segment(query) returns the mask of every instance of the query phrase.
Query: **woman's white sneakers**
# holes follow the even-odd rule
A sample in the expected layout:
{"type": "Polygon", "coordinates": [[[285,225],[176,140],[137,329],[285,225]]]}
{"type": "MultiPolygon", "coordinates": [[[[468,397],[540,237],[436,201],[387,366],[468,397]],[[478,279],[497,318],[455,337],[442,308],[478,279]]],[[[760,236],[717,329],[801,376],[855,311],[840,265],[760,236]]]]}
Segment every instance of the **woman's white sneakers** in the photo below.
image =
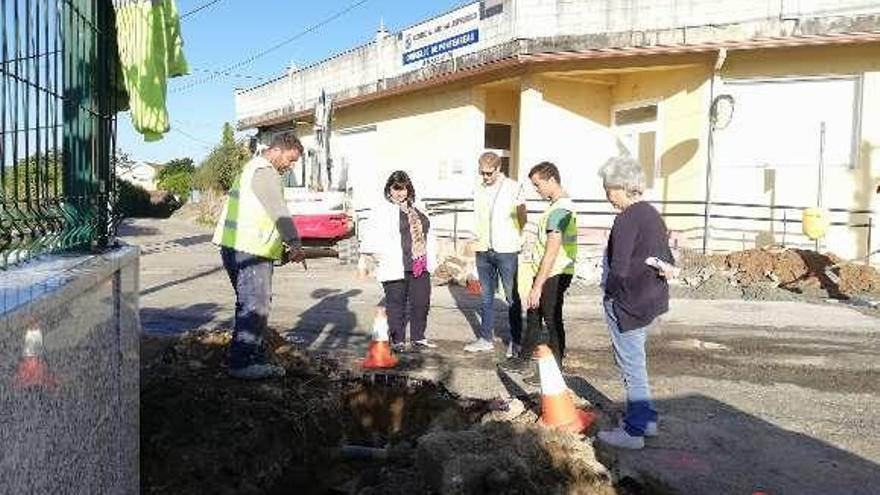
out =
{"type": "Polygon", "coordinates": [[[434,349],[438,347],[436,344],[432,343],[426,339],[417,340],[412,342],[413,349],[434,349]]]}
{"type": "Polygon", "coordinates": [[[484,339],[480,338],[468,344],[464,347],[464,351],[469,353],[488,352],[494,352],[494,345],[491,341],[484,339]]]}
{"type": "Polygon", "coordinates": [[[510,359],[511,358],[515,358],[519,356],[521,350],[520,345],[515,343],[511,340],[508,344],[506,354],[506,358],[510,359]]]}
{"type": "Polygon", "coordinates": [[[600,441],[607,445],[614,447],[635,450],[642,449],[644,446],[644,437],[637,436],[633,436],[627,433],[623,428],[619,427],[612,430],[600,431],[597,436],[600,441]]]}
{"type": "Polygon", "coordinates": [[[598,432],[598,439],[609,446],[636,450],[644,447],[644,437],[656,437],[658,434],[658,426],[656,421],[647,423],[643,437],[633,436],[627,433],[621,425],[612,430],[598,432]]]}

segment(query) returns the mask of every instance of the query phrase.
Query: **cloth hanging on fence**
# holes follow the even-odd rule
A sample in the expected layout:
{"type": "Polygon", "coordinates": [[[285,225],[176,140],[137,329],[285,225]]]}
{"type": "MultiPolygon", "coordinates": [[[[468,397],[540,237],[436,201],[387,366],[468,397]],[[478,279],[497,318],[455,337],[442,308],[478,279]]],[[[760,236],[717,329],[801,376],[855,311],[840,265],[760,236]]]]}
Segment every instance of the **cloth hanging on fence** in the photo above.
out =
{"type": "Polygon", "coordinates": [[[174,0],[114,0],[118,49],[121,77],[117,78],[120,93],[127,93],[127,98],[120,98],[119,111],[131,109],[132,122],[136,130],[144,136],[145,141],[157,141],[170,130],[169,118],[166,106],[168,79],[188,74],[189,70],[183,51],[183,41],[181,36],[180,19],[174,0]]]}

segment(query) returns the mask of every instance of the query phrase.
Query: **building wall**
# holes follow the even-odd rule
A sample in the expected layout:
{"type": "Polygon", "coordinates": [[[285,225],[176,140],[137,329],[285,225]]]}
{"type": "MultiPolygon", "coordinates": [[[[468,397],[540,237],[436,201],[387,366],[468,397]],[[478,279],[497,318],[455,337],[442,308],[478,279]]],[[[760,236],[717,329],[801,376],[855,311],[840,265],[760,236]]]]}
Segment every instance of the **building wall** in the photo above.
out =
{"type": "MultiPolygon", "coordinates": [[[[468,87],[463,87],[396,98],[393,103],[369,104],[337,110],[333,119],[334,133],[331,139],[335,163],[348,162],[350,182],[357,192],[356,207],[368,207],[382,199],[382,190],[388,175],[397,169],[409,172],[419,197],[469,196],[476,179],[476,160],[483,149],[485,92],[468,87]],[[356,146],[345,146],[356,141],[356,146]]],[[[298,130],[306,147],[314,146],[311,128],[304,126],[298,130]]]]}
{"type": "Polygon", "coordinates": [[[808,15],[849,14],[876,11],[876,4],[862,0],[838,0],[834,1],[804,0],[771,1],[763,0],[738,0],[734,2],[723,2],[704,0],[587,0],[580,1],[562,0],[515,0],[517,31],[519,37],[531,37],[588,34],[601,34],[632,31],[637,35],[645,35],[644,31],[668,29],[685,26],[704,26],[757,20],[795,17],[808,15]]]}
{"type": "MultiPolygon", "coordinates": [[[[705,181],[708,85],[711,71],[708,66],[686,67],[688,68],[648,70],[622,74],[613,90],[613,105],[620,106],[651,102],[658,103],[658,129],[656,157],[659,161],[658,175],[653,179],[653,187],[648,196],[652,199],[667,201],[702,201],[705,197],[705,181]]],[[[668,221],[670,229],[690,231],[702,223],[698,218],[672,217],[668,221]]],[[[668,206],[660,208],[666,213],[679,212],[680,208],[668,206]]]]}
{"type": "Polygon", "coordinates": [[[596,175],[599,167],[610,157],[618,153],[617,142],[609,130],[611,92],[608,86],[557,79],[538,75],[524,81],[521,94],[521,106],[519,143],[520,151],[519,162],[522,180],[527,181],[526,174],[531,167],[542,161],[550,161],[559,167],[563,185],[570,195],[577,197],[604,197],[596,175]]]}
{"type": "MultiPolygon", "coordinates": [[[[845,47],[806,48],[731,54],[723,70],[724,79],[742,79],[836,75],[863,75],[858,156],[853,167],[827,167],[824,176],[823,207],[860,210],[871,208],[872,190],[880,179],[880,114],[876,109],[880,108],[880,44],[845,47]]],[[[782,167],[773,169],[751,168],[719,168],[715,170],[713,196],[720,201],[751,201],[769,204],[800,206],[814,206],[818,184],[817,167],[782,167]]],[[[867,255],[867,229],[840,226],[831,228],[829,235],[822,243],[826,248],[846,258],[867,255]]],[[[776,213],[777,222],[766,222],[754,228],[762,238],[757,242],[752,239],[740,243],[749,247],[769,241],[780,242],[785,231],[786,243],[800,243],[807,247],[813,244],[800,235],[800,224],[795,224],[783,229],[780,213],[776,213]]],[[[839,213],[831,215],[834,222],[866,223],[869,217],[865,215],[839,213]]],[[[873,249],[880,247],[880,232],[874,231],[872,238],[873,249]]],[[[804,146],[818,146],[818,143],[804,143],[804,146]]]]}
{"type": "MultiPolygon", "coordinates": [[[[476,87],[448,86],[417,94],[341,109],[335,116],[335,157],[357,150],[351,161],[358,168],[351,173],[356,188],[372,192],[372,197],[361,196],[361,207],[378,201],[385,178],[395,168],[410,171],[421,197],[468,197],[477,180],[475,159],[483,149],[485,122],[512,124],[512,174],[530,190],[526,173],[535,164],[546,159],[559,165],[565,187],[575,198],[600,199],[604,197],[596,171],[608,157],[622,153],[623,147],[614,134],[612,112],[617,107],[649,102],[658,104],[656,157],[658,162],[648,198],[667,201],[705,201],[708,152],[708,120],[711,97],[714,56],[702,56],[673,67],[653,66],[641,59],[630,67],[607,69],[567,67],[564,71],[538,73],[476,87]],[[373,126],[373,131],[345,134],[350,130],[373,126]]],[[[863,75],[860,152],[854,168],[832,167],[825,170],[825,206],[835,208],[870,209],[873,190],[880,179],[880,113],[872,110],[880,107],[880,45],[872,45],[730,52],[713,93],[724,94],[724,80],[750,78],[799,77],[850,74],[863,75]]],[[[817,176],[812,169],[801,168],[715,167],[712,200],[812,207],[817,176]]],[[[712,219],[712,249],[743,249],[774,242],[808,246],[798,223],[783,224],[782,219],[799,220],[799,213],[714,206],[714,215],[767,216],[770,220],[753,221],[712,219]]],[[[668,225],[694,247],[702,246],[703,224],[702,205],[664,205],[668,225]],[[691,213],[692,217],[676,217],[674,213],[691,213]]],[[[834,227],[823,245],[844,257],[851,258],[867,253],[867,232],[864,228],[834,227]]],[[[610,215],[584,215],[581,225],[607,228],[612,220],[610,215]]],[[[853,223],[867,223],[868,215],[836,214],[832,220],[853,223]]],[[[456,223],[460,234],[470,232],[470,215],[462,215],[456,223]]],[[[448,214],[435,225],[452,230],[452,219],[448,214]]],[[[597,212],[609,209],[603,204],[584,207],[597,212]]],[[[873,232],[874,248],[880,247],[880,232],[873,232]]]]}
{"type": "MultiPolygon", "coordinates": [[[[367,95],[466,67],[474,67],[522,52],[531,53],[586,50],[595,48],[682,45],[803,34],[876,31],[878,4],[864,0],[741,0],[734,2],[706,0],[488,0],[482,3],[495,14],[478,20],[479,41],[451,51],[446,59],[403,65],[402,55],[409,50],[406,29],[398,33],[378,32],[374,40],[307,67],[295,69],[272,81],[236,92],[236,116],[241,128],[278,123],[284,116],[311,109],[323,88],[341,98],[367,95]]],[[[442,20],[442,14],[418,24],[430,27],[442,20]]],[[[476,1],[452,11],[462,13],[474,9],[476,1]]]]}

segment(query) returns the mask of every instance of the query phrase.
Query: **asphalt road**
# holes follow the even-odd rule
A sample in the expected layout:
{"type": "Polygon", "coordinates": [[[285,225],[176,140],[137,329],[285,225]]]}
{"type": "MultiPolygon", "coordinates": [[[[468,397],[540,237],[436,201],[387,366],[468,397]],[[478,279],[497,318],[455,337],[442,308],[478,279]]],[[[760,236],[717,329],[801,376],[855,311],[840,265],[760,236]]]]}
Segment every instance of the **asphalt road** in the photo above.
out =
{"type": "MultiPolygon", "coordinates": [[[[622,453],[616,457],[619,474],[654,478],[685,494],[749,494],[760,491],[770,494],[880,494],[880,328],[880,319],[840,305],[779,302],[672,300],[670,312],[649,339],[649,370],[657,407],[661,414],[660,436],[649,440],[643,451],[622,453]]],[[[234,298],[207,229],[175,221],[137,220],[122,226],[124,240],[141,246],[141,315],[144,332],[171,335],[199,328],[230,328],[234,298]]],[[[271,326],[294,343],[332,355],[355,369],[366,347],[374,308],[382,296],[376,281],[356,279],[352,268],[325,257],[310,259],[307,272],[299,265],[281,267],[276,271],[271,326]]],[[[535,391],[512,375],[499,375],[495,365],[503,356],[500,342],[494,355],[468,356],[460,349],[473,335],[479,301],[458,288],[434,287],[427,335],[441,345],[434,353],[405,356],[402,372],[443,382],[450,390],[463,396],[486,398],[535,391]]],[[[618,410],[623,390],[615,370],[596,291],[579,287],[567,298],[565,311],[569,348],[565,371],[570,389],[612,416],[618,410]]],[[[505,308],[498,302],[499,322],[505,308]]]]}

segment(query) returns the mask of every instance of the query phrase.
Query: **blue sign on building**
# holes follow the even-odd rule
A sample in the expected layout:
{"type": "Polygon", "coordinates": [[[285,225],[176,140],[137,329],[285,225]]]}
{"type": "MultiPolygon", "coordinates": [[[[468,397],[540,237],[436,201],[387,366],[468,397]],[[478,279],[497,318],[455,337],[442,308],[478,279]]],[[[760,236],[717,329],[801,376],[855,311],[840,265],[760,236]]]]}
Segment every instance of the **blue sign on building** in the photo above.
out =
{"type": "Polygon", "coordinates": [[[442,54],[475,43],[479,41],[479,29],[475,29],[425,46],[408,52],[404,53],[403,58],[403,64],[405,65],[416,62],[442,54]]]}

